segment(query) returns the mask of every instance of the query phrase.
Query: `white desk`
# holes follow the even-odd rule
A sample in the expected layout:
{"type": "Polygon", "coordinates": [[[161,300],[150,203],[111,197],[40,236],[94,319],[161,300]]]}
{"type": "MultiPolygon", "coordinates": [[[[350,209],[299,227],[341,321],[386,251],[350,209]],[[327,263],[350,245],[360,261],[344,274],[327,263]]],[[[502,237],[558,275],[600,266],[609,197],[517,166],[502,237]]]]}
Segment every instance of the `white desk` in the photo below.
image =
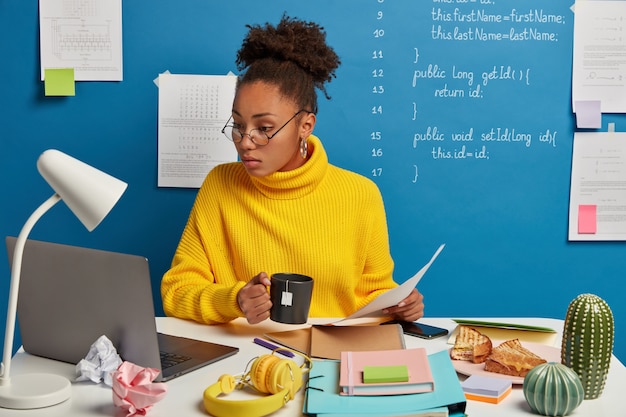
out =
{"type": "MultiPolygon", "coordinates": [[[[160,317],[156,319],[158,330],[165,333],[238,346],[241,350],[238,354],[168,382],[168,392],[166,397],[149,411],[148,417],[166,417],[207,416],[202,403],[202,393],[207,386],[215,382],[220,375],[225,373],[234,374],[242,373],[250,360],[269,351],[253,343],[252,339],[268,331],[291,330],[301,326],[284,325],[268,321],[252,327],[241,319],[227,325],[207,326],[177,319],[160,317]]],[[[41,416],[51,417],[60,416],[67,417],[78,416],[82,417],[123,416],[122,410],[113,406],[111,389],[103,384],[97,385],[90,382],[73,383],[71,399],[59,405],[39,410],[12,410],[0,409],[0,416],[24,417],[41,416]]],[[[599,399],[584,401],[571,416],[592,416],[597,417],[614,416],[622,406],[623,387],[626,383],[626,367],[614,356],[603,395],[599,399]]],[[[504,401],[497,405],[472,401],[467,402],[467,414],[472,417],[531,416],[531,412],[524,398],[521,388],[517,387],[504,401]]],[[[41,372],[52,372],[74,379],[74,366],[33,356],[19,350],[12,363],[12,373],[41,372]]],[[[433,340],[424,340],[406,335],[406,347],[425,347],[430,353],[449,348],[446,337],[433,340]]],[[[303,402],[302,393],[272,416],[300,416],[303,402]]],[[[560,332],[562,328],[562,320],[533,318],[523,319],[517,318],[513,321],[533,325],[551,327],[560,332]]],[[[456,325],[452,320],[441,318],[428,318],[423,322],[453,330],[456,325]]],[[[242,392],[228,398],[250,399],[255,398],[242,392]]],[[[506,322],[506,318],[491,319],[506,322]]]]}

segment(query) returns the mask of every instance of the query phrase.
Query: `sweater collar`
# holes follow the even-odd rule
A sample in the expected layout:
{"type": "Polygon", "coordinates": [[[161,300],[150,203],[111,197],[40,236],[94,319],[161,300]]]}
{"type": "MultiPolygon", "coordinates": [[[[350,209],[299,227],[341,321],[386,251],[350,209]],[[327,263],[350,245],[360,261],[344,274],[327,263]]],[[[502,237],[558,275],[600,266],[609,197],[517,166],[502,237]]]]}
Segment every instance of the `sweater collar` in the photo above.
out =
{"type": "Polygon", "coordinates": [[[302,166],[290,171],[276,172],[264,177],[251,177],[252,182],[259,191],[268,198],[285,200],[299,198],[312,192],[322,180],[328,168],[328,158],[320,140],[315,135],[311,135],[307,138],[310,157],[302,166]]]}

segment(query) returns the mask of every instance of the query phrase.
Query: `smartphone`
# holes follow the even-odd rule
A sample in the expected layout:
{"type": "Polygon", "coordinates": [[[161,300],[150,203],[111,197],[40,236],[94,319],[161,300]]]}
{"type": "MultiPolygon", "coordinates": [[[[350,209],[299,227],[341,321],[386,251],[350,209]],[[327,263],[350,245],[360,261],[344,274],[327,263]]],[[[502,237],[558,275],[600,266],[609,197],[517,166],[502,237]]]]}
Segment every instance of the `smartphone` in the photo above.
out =
{"type": "Polygon", "coordinates": [[[405,334],[422,338],[427,339],[431,339],[444,336],[448,334],[448,330],[447,329],[424,324],[415,322],[400,321],[396,320],[392,320],[385,322],[381,323],[382,325],[389,324],[400,324],[405,334]]]}

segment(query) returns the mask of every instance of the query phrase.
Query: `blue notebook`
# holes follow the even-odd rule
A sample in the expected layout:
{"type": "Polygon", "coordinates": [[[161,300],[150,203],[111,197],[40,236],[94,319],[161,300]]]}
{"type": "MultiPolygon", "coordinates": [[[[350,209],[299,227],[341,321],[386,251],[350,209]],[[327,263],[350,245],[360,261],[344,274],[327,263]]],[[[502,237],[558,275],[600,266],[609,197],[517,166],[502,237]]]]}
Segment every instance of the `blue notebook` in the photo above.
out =
{"type": "Polygon", "coordinates": [[[449,411],[447,407],[440,407],[432,409],[415,411],[411,412],[391,413],[386,412],[384,413],[370,413],[364,414],[360,413],[356,414],[348,412],[331,413],[325,414],[320,414],[321,417],[354,417],[358,415],[360,417],[414,417],[418,416],[431,417],[465,417],[464,413],[449,414],[449,411]]]}
{"type": "Polygon", "coordinates": [[[424,393],[387,396],[348,396],[340,395],[339,376],[340,361],[314,360],[310,375],[303,408],[304,414],[334,414],[375,415],[379,412],[386,416],[390,413],[405,413],[447,407],[450,414],[464,413],[466,405],[466,399],[456,372],[453,366],[447,349],[428,356],[435,385],[435,391],[424,393]]]}
{"type": "MultiPolygon", "coordinates": [[[[363,417],[413,417],[418,416],[437,417],[441,416],[450,417],[467,417],[464,412],[449,413],[448,407],[439,407],[432,409],[415,411],[411,412],[393,413],[392,414],[386,413],[371,413],[363,414],[359,413],[358,416],[363,417]]],[[[327,414],[321,414],[320,417],[353,417],[358,414],[344,413],[331,413],[327,414]]]]}

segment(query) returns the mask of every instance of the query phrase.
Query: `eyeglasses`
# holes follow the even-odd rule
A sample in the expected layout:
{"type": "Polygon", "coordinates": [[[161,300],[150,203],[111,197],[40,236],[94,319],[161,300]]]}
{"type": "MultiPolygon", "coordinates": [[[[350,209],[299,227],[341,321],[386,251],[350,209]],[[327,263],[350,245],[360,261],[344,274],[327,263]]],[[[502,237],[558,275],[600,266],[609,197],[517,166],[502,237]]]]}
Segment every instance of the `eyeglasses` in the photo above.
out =
{"type": "Polygon", "coordinates": [[[251,141],[257,145],[262,146],[267,145],[272,138],[274,137],[294,119],[298,115],[303,112],[308,112],[303,109],[297,112],[286,122],[272,134],[268,135],[265,127],[258,128],[250,130],[248,133],[242,132],[234,123],[229,123],[233,117],[231,116],[221,131],[227,138],[235,143],[240,143],[245,135],[249,137],[251,141]]]}

